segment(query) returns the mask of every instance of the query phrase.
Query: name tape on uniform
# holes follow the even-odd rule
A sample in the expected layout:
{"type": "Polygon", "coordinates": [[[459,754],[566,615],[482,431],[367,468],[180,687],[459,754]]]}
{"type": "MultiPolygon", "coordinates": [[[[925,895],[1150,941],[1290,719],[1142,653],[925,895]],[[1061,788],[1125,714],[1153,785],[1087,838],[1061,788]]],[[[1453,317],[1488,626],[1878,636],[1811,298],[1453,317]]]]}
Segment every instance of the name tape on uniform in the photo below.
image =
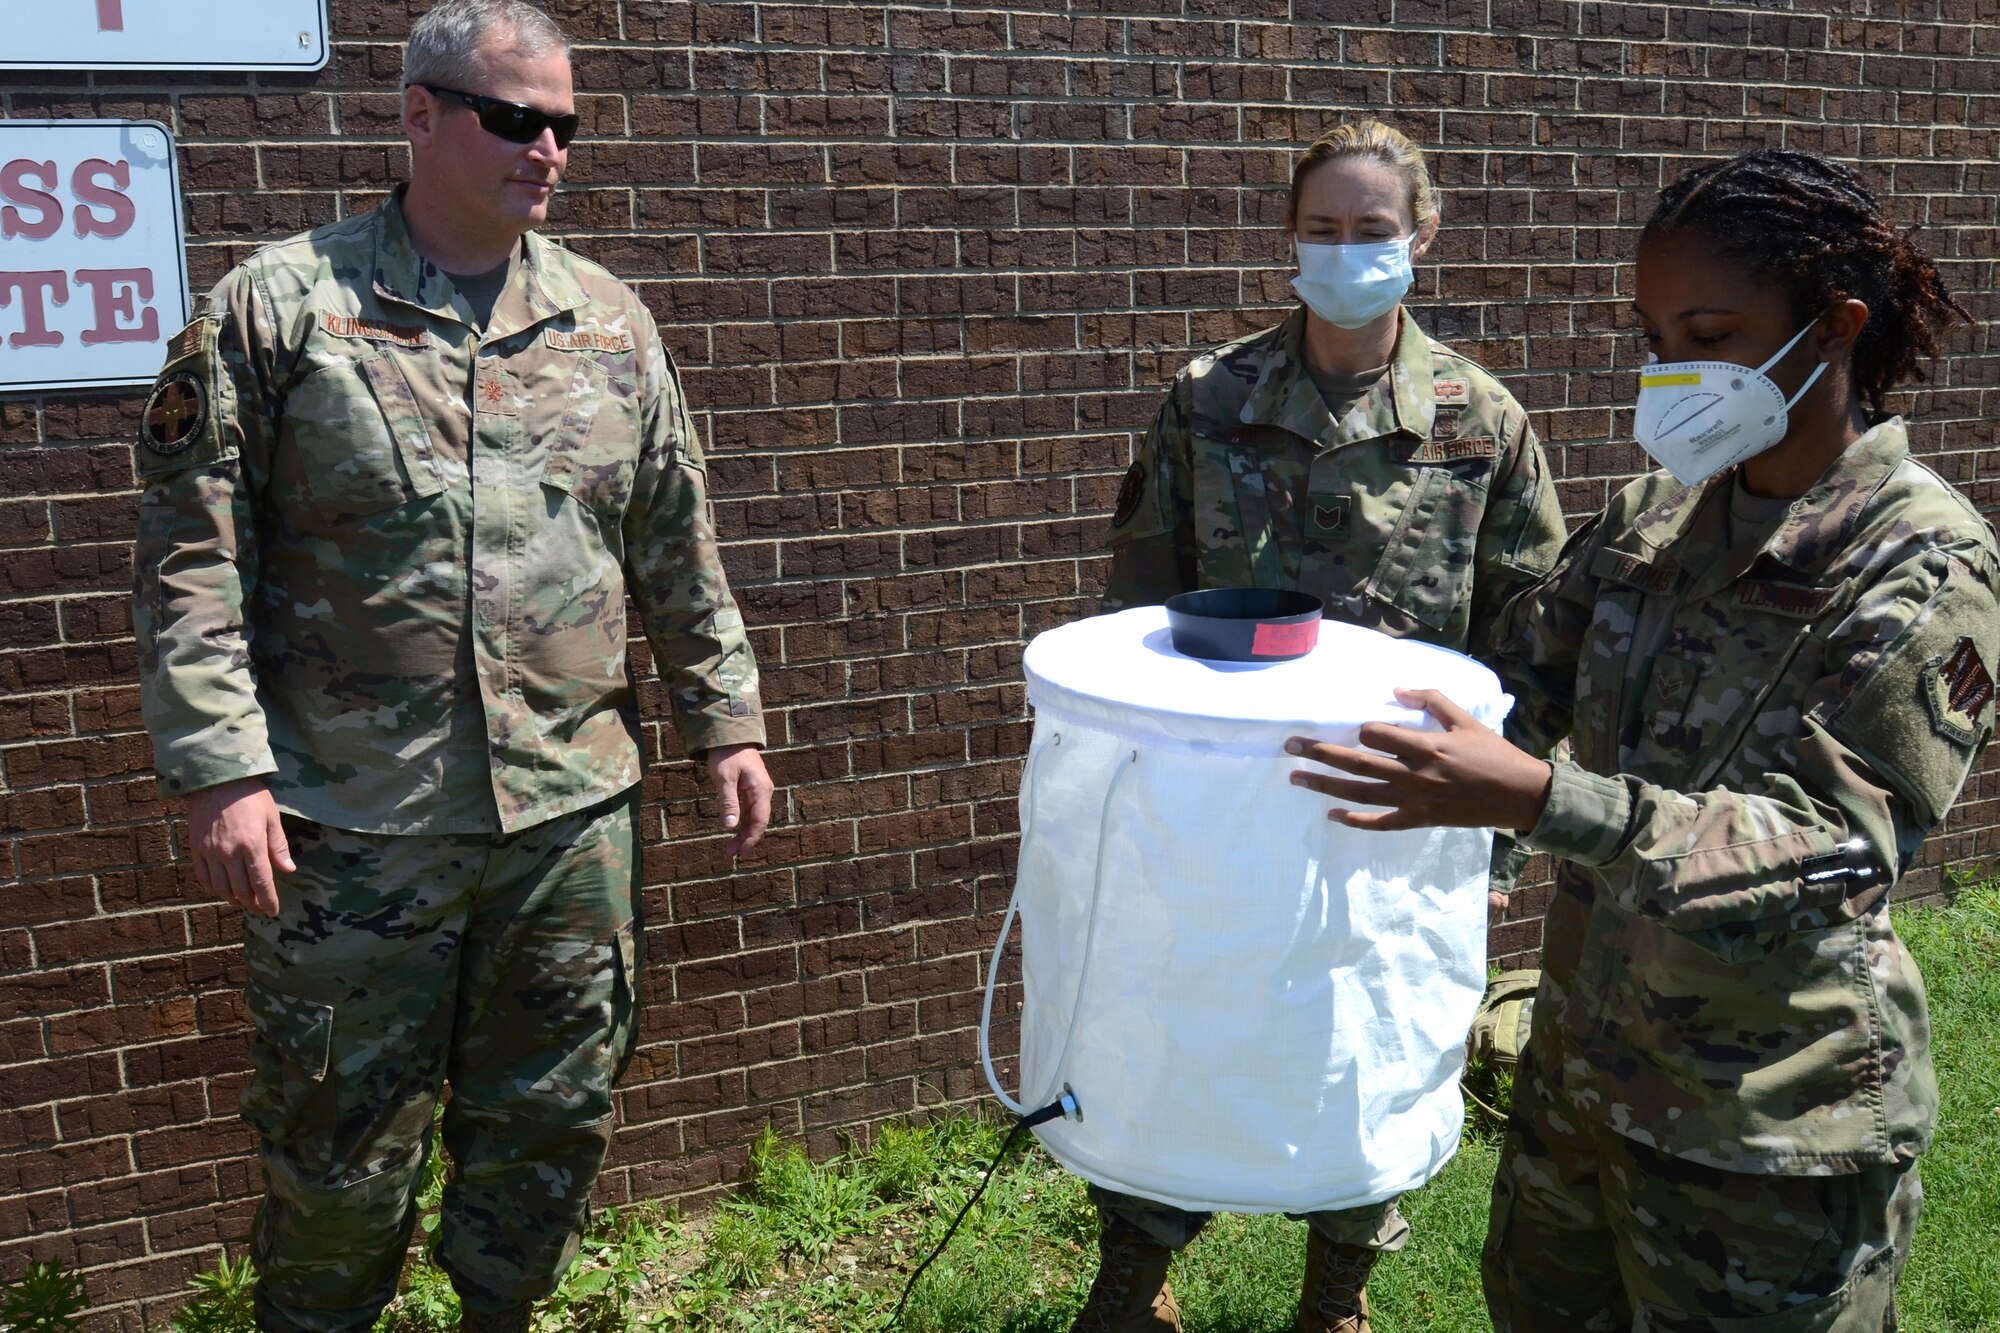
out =
{"type": "Polygon", "coordinates": [[[407,347],[422,347],[428,340],[427,330],[419,326],[393,325],[357,317],[337,314],[321,314],[318,324],[329,333],[338,337],[390,342],[407,347]]]}

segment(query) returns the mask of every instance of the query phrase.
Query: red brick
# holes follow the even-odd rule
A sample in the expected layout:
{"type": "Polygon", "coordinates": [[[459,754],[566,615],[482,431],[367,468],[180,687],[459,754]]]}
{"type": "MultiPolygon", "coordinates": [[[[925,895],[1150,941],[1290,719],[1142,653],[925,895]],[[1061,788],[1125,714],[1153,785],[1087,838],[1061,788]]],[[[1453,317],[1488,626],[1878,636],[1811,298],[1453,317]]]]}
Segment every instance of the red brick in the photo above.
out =
{"type": "MultiPolygon", "coordinates": [[[[575,32],[584,130],[549,229],[636,283],[679,361],[704,442],[724,555],[764,670],[782,822],[754,854],[732,861],[709,792],[681,755],[645,645],[633,645],[649,745],[642,862],[653,961],[622,1130],[599,1196],[702,1198],[741,1176],[745,1141],[767,1122],[830,1150],[836,1131],[984,1095],[968,1046],[983,951],[1009,883],[1019,765],[1027,740],[1021,641],[1095,609],[1107,508],[1164,386],[1198,351],[1272,323],[1291,302],[1281,221],[1292,150],[1353,107],[1374,107],[1433,150],[1446,226],[1413,300],[1428,328],[1507,377],[1548,447],[1566,513],[1585,517],[1647,462],[1630,440],[1631,372],[1606,369],[1605,338],[1629,327],[1629,249],[1657,187],[1691,162],[1781,138],[1856,159],[1898,220],[1920,226],[1982,322],[2000,315],[1984,288],[2000,186],[2000,43],[1964,0],[1896,16],[1541,0],[1147,0],[1106,15],[986,6],[876,8],[792,3],[608,6],[561,0],[551,10],[575,32]]],[[[0,835],[9,882],[0,943],[0,1159],[25,1191],[0,1216],[0,1266],[41,1241],[90,1270],[94,1328],[163,1326],[188,1272],[243,1235],[257,1184],[234,1113],[244,1076],[239,921],[193,885],[148,766],[130,637],[131,449],[142,389],[0,401],[0,835]]],[[[392,93],[412,6],[400,0],[334,0],[335,58],[324,73],[258,89],[179,75],[7,74],[12,115],[163,117],[176,127],[197,289],[265,239],[368,207],[406,168],[392,93]]],[[[2000,360],[1960,338],[1931,385],[1897,397],[1919,454],[1989,511],[2000,512],[1987,424],[2000,408],[2000,360]]],[[[2000,758],[1988,762],[1906,888],[1940,893],[1944,860],[2000,856],[2000,758]]],[[[1496,957],[1533,957],[1547,871],[1536,870],[1492,938],[1496,957]]]]}

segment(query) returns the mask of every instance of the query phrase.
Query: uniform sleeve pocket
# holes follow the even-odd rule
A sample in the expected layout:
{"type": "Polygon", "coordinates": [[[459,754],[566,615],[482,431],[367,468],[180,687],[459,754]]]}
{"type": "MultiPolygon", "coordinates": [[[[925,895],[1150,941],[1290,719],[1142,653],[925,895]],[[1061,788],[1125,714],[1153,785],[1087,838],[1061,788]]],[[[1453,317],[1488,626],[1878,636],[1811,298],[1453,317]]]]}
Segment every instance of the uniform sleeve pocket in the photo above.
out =
{"type": "Polygon", "coordinates": [[[283,1143],[290,1140],[325,1085],[329,1069],[334,1007],[306,1001],[253,982],[247,989],[246,1001],[253,1028],[253,1072],[241,1100],[242,1117],[267,1140],[283,1143]]]}
{"type": "Polygon", "coordinates": [[[1487,491],[1483,485],[1442,468],[1426,467],[1418,475],[1367,588],[1369,596],[1398,608],[1432,629],[1444,628],[1469,593],[1469,583],[1487,491]]]}
{"type": "Polygon", "coordinates": [[[164,587],[161,575],[161,557],[169,547],[179,511],[169,504],[148,499],[142,498],[138,514],[139,537],[135,550],[145,554],[135,568],[134,631],[140,654],[140,670],[148,676],[157,669],[159,657],[159,637],[166,625],[164,587]]]}
{"type": "Polygon", "coordinates": [[[446,487],[423,410],[400,366],[385,352],[323,368],[304,377],[287,396],[284,418],[287,437],[296,450],[315,502],[337,515],[366,516],[442,492],[446,487]]]}

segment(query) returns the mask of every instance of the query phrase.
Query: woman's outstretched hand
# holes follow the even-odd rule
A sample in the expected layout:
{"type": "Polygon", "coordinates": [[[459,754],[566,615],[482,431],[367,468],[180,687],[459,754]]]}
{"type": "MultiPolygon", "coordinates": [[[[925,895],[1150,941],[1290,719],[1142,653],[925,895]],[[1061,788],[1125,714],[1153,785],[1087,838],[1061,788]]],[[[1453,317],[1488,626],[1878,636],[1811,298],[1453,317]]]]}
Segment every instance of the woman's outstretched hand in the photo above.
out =
{"type": "Polygon", "coordinates": [[[1433,690],[1398,690],[1397,700],[1407,707],[1422,709],[1445,728],[1441,734],[1382,723],[1368,723],[1359,732],[1360,750],[1295,737],[1287,742],[1287,752],[1341,772],[1332,775],[1304,769],[1292,773],[1292,783],[1349,802],[1387,808],[1377,811],[1329,810],[1327,817],[1348,827],[1385,831],[1437,826],[1531,829],[1539,820],[1552,780],[1553,766],[1528,754],[1482,724],[1441,693],[1433,690]]]}

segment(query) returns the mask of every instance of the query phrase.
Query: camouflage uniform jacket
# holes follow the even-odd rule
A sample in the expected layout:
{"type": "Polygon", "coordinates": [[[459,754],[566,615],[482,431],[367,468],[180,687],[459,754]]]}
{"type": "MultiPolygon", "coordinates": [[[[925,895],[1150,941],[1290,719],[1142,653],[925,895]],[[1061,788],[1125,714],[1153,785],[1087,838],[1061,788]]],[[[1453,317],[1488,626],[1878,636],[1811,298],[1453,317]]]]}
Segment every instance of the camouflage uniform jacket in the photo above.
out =
{"type": "Polygon", "coordinates": [[[689,751],[764,739],[754,661],[718,558],[705,493],[703,456],[672,364],[644,305],[607,272],[530,233],[483,336],[466,323],[448,278],[415,253],[395,198],[376,210],[264,249],[222,279],[202,316],[175,339],[142,423],[135,615],[145,715],[167,795],[265,774],[282,809],[331,826],[372,833],[511,832],[602,801],[640,779],[638,721],[627,653],[627,582],[689,751]]]}
{"type": "Polygon", "coordinates": [[[1912,1158],[1929,1143],[1937,1102],[1922,981],[1888,920],[1886,893],[1948,810],[1992,729],[2000,570],[1993,533],[1961,496],[1909,456],[1901,421],[1875,426],[1784,514],[1727,546],[1730,472],[1685,489],[1661,471],[1632,484],[1568,543],[1553,575],[1505,609],[1495,655],[1517,701],[1508,733],[1536,749],[1568,734],[1576,762],[1558,762],[1546,811],[1526,842],[1563,859],[1547,921],[1531,1051],[1602,1124],[1657,1149],[1722,1169],[1771,1174],[1836,1174],[1912,1158]],[[1666,599],[1671,625],[1661,652],[1633,660],[1630,636],[1650,599],[1666,599]]]}
{"type": "Polygon", "coordinates": [[[1523,409],[1488,372],[1426,336],[1406,310],[1389,372],[1337,422],[1303,359],[1304,306],[1284,323],[1195,359],[1176,379],[1125,480],[1109,539],[1112,559],[1104,610],[1157,603],[1182,590],[1229,586],[1296,588],[1322,598],[1334,618],[1464,651],[1477,651],[1500,606],[1551,568],[1565,532],[1547,464],[1523,409]]]}

